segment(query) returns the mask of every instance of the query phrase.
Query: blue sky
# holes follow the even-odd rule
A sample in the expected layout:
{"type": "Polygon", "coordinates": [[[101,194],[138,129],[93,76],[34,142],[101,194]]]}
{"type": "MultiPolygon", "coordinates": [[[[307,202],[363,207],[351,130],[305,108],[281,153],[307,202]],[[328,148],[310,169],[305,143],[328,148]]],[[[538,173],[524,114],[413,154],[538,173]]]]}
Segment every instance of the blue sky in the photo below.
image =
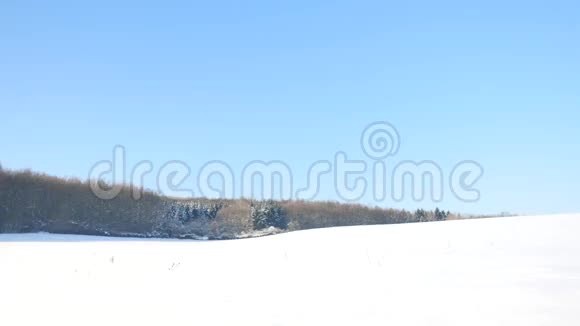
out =
{"type": "MultiPolygon", "coordinates": [[[[224,160],[238,173],[250,160],[282,160],[292,167],[298,184],[303,182],[310,162],[332,159],[337,151],[344,151],[353,159],[365,159],[359,145],[361,130],[374,121],[390,121],[400,132],[401,148],[394,160],[434,160],[447,174],[456,162],[467,159],[479,162],[486,172],[477,185],[482,197],[477,203],[462,203],[446,192],[442,203],[404,201],[376,203],[382,206],[411,208],[438,206],[469,213],[555,213],[580,211],[580,143],[580,42],[580,4],[576,1],[412,1],[395,3],[384,1],[314,1],[180,2],[106,1],[84,2],[2,1],[0,8],[0,160],[6,169],[29,168],[55,175],[85,178],[94,162],[110,158],[113,147],[118,144],[126,147],[129,163],[148,159],[157,167],[170,160],[185,160],[194,171],[210,160],[224,160]]],[[[329,186],[319,199],[337,199],[329,186]]],[[[360,201],[375,205],[369,197],[360,201]]]]}

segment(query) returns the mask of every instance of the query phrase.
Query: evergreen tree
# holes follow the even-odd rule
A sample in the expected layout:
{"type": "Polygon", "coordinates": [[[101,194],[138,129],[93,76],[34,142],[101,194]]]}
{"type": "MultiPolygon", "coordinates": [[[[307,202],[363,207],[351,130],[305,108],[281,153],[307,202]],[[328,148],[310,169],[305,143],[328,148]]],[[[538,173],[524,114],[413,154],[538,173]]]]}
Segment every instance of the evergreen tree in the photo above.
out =
{"type": "Polygon", "coordinates": [[[435,221],[441,221],[445,219],[445,215],[443,211],[439,210],[438,206],[435,210],[434,217],[435,221]]]}
{"type": "Polygon", "coordinates": [[[425,210],[421,209],[417,209],[415,212],[415,220],[419,222],[422,222],[427,221],[427,213],[425,210]]]}
{"type": "Polygon", "coordinates": [[[261,202],[252,202],[250,205],[250,216],[252,220],[254,229],[259,230],[267,228],[272,226],[281,229],[286,229],[288,226],[288,222],[283,210],[281,206],[271,200],[261,202]]]}

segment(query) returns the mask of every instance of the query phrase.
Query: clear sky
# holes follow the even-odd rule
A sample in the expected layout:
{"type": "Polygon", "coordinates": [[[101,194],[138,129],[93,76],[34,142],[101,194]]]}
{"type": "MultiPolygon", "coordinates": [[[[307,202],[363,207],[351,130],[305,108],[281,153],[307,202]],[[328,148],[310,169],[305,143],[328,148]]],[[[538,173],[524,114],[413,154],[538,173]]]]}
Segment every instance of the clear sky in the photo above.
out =
{"type": "MultiPolygon", "coordinates": [[[[227,161],[238,174],[246,163],[255,160],[282,160],[292,167],[298,184],[304,181],[309,163],[333,158],[336,151],[345,151],[351,159],[366,159],[359,146],[361,130],[374,121],[388,121],[397,127],[401,138],[400,151],[392,160],[435,160],[447,174],[456,162],[467,159],[479,162],[486,172],[477,185],[482,198],[476,203],[462,203],[446,193],[440,207],[471,213],[555,213],[580,211],[580,3],[576,1],[240,1],[160,1],[155,4],[143,1],[2,1],[0,5],[0,161],[6,169],[28,168],[60,176],[86,178],[91,165],[110,156],[115,144],[126,146],[129,163],[150,159],[157,167],[170,160],[184,160],[195,170],[211,159],[227,161]]],[[[430,202],[385,202],[378,205],[410,208],[435,206],[430,202]]],[[[326,188],[319,199],[336,199],[332,191],[326,188]]]]}

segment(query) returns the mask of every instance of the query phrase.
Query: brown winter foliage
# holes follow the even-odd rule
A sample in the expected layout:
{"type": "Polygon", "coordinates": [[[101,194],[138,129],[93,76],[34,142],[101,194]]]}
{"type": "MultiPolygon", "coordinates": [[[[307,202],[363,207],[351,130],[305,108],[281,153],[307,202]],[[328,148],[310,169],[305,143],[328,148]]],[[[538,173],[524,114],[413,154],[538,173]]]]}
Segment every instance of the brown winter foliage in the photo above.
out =
{"type": "MultiPolygon", "coordinates": [[[[40,232],[147,237],[207,238],[214,239],[234,238],[252,233],[254,226],[251,211],[252,201],[247,199],[224,200],[196,198],[188,199],[175,199],[164,197],[150,191],[144,191],[141,199],[137,200],[133,198],[133,190],[131,186],[124,186],[120,195],[111,200],[98,199],[92,192],[88,183],[75,179],[63,179],[26,171],[12,171],[0,170],[0,233],[40,232]]],[[[419,219],[415,213],[408,211],[334,202],[278,201],[267,204],[280,208],[289,230],[296,230],[340,226],[401,223],[433,220],[433,212],[423,212],[427,214],[419,219]]],[[[458,217],[450,214],[449,219],[458,217]]]]}

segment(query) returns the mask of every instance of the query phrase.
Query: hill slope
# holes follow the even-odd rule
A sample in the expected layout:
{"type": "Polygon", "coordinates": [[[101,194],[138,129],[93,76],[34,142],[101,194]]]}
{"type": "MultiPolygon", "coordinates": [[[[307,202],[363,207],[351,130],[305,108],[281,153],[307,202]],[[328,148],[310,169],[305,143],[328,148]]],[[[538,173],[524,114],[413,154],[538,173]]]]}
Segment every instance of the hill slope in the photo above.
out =
{"type": "Polygon", "coordinates": [[[446,325],[579,325],[580,315],[577,305],[580,300],[580,215],[564,216],[518,217],[378,226],[345,227],[302,231],[255,239],[208,242],[142,239],[133,239],[41,234],[0,235],[1,318],[5,324],[90,325],[130,324],[183,325],[446,325]]]}

